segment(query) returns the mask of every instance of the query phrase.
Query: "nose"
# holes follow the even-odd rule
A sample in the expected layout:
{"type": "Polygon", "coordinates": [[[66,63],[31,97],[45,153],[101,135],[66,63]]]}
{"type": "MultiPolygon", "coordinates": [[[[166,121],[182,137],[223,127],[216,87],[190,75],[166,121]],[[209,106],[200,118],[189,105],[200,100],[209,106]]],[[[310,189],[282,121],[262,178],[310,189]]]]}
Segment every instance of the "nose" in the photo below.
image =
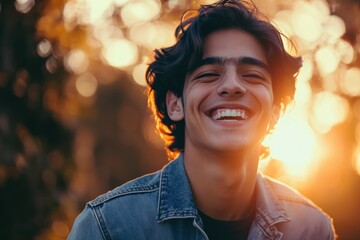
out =
{"type": "Polygon", "coordinates": [[[217,91],[220,96],[241,96],[246,93],[246,88],[240,76],[235,72],[229,72],[231,73],[226,73],[223,78],[218,87],[217,91]]]}

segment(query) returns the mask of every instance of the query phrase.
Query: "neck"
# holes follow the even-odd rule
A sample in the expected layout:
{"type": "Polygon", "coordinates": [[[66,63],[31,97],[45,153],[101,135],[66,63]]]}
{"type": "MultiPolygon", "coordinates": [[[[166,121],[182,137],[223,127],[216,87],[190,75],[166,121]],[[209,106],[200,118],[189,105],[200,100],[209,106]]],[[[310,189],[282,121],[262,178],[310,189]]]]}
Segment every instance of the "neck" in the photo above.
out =
{"type": "Polygon", "coordinates": [[[237,220],[247,215],[253,197],[256,181],[259,151],[255,150],[247,152],[236,153],[236,154],[209,152],[189,151],[185,148],[184,156],[185,166],[192,189],[197,207],[205,214],[213,218],[221,220],[237,220]]]}

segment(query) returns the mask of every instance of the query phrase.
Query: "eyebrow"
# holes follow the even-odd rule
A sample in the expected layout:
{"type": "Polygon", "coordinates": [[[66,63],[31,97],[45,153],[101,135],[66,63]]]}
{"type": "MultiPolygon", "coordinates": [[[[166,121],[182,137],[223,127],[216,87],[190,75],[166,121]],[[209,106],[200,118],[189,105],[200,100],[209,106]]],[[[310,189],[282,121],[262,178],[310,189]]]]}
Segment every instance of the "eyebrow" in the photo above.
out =
{"type": "Polygon", "coordinates": [[[230,64],[243,65],[252,65],[260,67],[268,71],[270,70],[268,65],[265,62],[258,59],[251,57],[245,56],[243,57],[237,57],[239,58],[233,57],[209,57],[202,59],[196,68],[206,65],[211,65],[215,64],[220,65],[230,64]]]}

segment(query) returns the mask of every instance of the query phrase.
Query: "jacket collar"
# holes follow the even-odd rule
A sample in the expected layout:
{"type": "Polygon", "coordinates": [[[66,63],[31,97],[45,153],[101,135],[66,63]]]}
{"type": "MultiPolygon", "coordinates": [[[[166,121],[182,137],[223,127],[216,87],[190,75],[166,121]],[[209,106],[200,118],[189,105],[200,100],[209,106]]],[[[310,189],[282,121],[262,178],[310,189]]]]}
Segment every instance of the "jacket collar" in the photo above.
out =
{"type": "MultiPolygon", "coordinates": [[[[160,179],[158,206],[158,212],[157,219],[159,222],[175,218],[195,218],[199,215],[193,197],[190,185],[185,169],[184,164],[183,154],[180,154],[178,158],[172,161],[162,169],[160,179]]],[[[255,221],[257,221],[260,226],[263,225],[272,226],[280,222],[288,221],[289,218],[283,205],[276,195],[271,187],[260,172],[257,177],[256,190],[256,212],[255,221]]]]}
{"type": "Polygon", "coordinates": [[[282,202],[278,198],[269,183],[260,172],[257,177],[256,190],[256,218],[262,218],[267,224],[271,226],[276,224],[280,222],[288,221],[289,217],[282,202]]]}
{"type": "Polygon", "coordinates": [[[158,215],[157,217],[159,222],[169,219],[176,218],[194,218],[197,216],[198,212],[194,202],[192,193],[191,189],[185,169],[184,165],[183,154],[180,154],[178,158],[174,160],[172,160],[169,164],[165,166],[161,173],[160,180],[159,192],[158,205],[158,215]]]}

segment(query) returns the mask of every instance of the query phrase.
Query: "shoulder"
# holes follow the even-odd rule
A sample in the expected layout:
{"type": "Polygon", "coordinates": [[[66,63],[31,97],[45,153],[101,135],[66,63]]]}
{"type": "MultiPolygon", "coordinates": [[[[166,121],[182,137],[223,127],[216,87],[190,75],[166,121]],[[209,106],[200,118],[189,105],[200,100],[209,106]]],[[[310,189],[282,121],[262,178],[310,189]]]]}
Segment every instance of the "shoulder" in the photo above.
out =
{"type": "Polygon", "coordinates": [[[317,206],[309,199],[299,192],[299,191],[292,187],[288,185],[277,180],[267,176],[263,176],[264,181],[265,181],[267,186],[271,188],[272,191],[280,201],[287,201],[305,205],[310,207],[314,207],[317,208],[317,206]]]}
{"type": "Polygon", "coordinates": [[[312,235],[319,236],[324,237],[319,239],[334,239],[334,231],[332,219],[322,209],[309,199],[295,189],[289,186],[274,179],[268,177],[264,177],[264,180],[275,196],[282,205],[288,215],[289,219],[288,225],[292,225],[300,235],[305,234],[303,237],[305,238],[312,235]]]}
{"type": "Polygon", "coordinates": [[[126,198],[127,196],[136,194],[139,195],[154,192],[159,189],[161,172],[159,171],[154,173],[142,176],[136,179],[130,181],[104,194],[99,196],[95,199],[89,202],[88,205],[92,207],[95,207],[99,205],[108,203],[109,202],[118,200],[122,198],[126,198]]]}
{"type": "MultiPolygon", "coordinates": [[[[160,171],[152,174],[146,175],[122,185],[106,193],[87,203],[86,207],[76,219],[68,239],[111,239],[114,233],[119,233],[130,238],[135,239],[133,234],[138,233],[136,226],[146,226],[141,221],[149,223],[149,227],[153,225],[154,220],[150,221],[149,219],[157,219],[152,217],[156,215],[157,209],[158,193],[160,178],[160,171]],[[134,226],[130,229],[128,226],[134,226]]],[[[144,230],[141,234],[145,234],[144,230]]]]}
{"type": "Polygon", "coordinates": [[[145,226],[145,224],[140,224],[146,222],[149,226],[153,226],[156,221],[155,217],[157,212],[158,192],[161,172],[157,172],[152,174],[146,175],[126,183],[106,193],[87,203],[86,207],[76,219],[68,239],[110,239],[112,235],[117,233],[130,238],[134,239],[136,234],[145,234],[145,231],[140,232],[139,226],[145,226]],[[128,226],[134,226],[131,228],[128,226]]]}
{"type": "Polygon", "coordinates": [[[306,197],[297,190],[294,188],[290,186],[275,179],[268,177],[264,177],[264,180],[276,197],[279,200],[284,203],[290,203],[296,205],[301,206],[311,211],[319,212],[319,213],[323,214],[324,212],[314,203],[308,198],[306,197]]]}

